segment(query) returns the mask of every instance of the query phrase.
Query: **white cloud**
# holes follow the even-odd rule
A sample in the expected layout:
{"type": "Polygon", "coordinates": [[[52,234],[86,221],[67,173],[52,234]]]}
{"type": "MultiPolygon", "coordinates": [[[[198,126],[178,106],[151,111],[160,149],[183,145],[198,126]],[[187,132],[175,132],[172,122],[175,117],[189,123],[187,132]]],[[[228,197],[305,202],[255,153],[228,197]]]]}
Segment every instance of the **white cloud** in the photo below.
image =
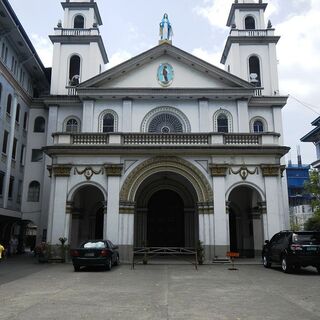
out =
{"type": "Polygon", "coordinates": [[[221,52],[209,52],[202,48],[195,48],[194,50],[193,48],[192,54],[198,57],[199,58],[204,60],[218,67],[223,68],[221,64],[220,63],[221,56],[221,52]]]}
{"type": "Polygon", "coordinates": [[[31,34],[30,38],[37,52],[45,67],[51,67],[52,65],[53,46],[46,36],[44,37],[37,34],[31,34]]]}
{"type": "Polygon", "coordinates": [[[200,7],[200,6],[195,7],[194,10],[197,14],[204,17],[208,19],[211,25],[218,28],[225,28],[229,12],[231,5],[233,2],[233,0],[214,0],[208,1],[209,0],[205,1],[205,6],[200,7]]]}
{"type": "Polygon", "coordinates": [[[114,53],[109,60],[109,62],[107,66],[107,69],[109,69],[131,58],[133,54],[125,50],[121,50],[114,53]]]}

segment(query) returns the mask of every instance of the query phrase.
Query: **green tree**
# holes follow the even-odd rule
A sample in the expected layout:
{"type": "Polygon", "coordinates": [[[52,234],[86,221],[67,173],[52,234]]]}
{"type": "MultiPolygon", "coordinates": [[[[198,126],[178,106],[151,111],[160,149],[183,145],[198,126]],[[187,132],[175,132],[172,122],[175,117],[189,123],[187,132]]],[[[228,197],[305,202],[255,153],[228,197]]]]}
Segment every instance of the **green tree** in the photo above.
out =
{"type": "Polygon", "coordinates": [[[305,192],[311,194],[313,198],[312,202],[311,202],[314,213],[314,215],[306,221],[305,226],[305,230],[315,230],[320,231],[320,179],[319,172],[316,170],[311,170],[309,174],[310,178],[310,180],[306,182],[304,186],[305,192]]]}

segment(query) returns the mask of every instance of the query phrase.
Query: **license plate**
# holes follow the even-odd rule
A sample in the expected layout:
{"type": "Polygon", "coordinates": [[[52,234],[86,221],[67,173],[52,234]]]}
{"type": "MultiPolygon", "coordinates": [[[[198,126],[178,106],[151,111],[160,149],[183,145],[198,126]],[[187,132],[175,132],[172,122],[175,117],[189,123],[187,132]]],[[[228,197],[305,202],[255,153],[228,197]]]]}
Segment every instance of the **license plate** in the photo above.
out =
{"type": "Polygon", "coordinates": [[[87,257],[94,257],[94,253],[85,253],[84,256],[87,257]]]}
{"type": "Polygon", "coordinates": [[[307,247],[307,251],[317,251],[317,247],[307,247]]]}

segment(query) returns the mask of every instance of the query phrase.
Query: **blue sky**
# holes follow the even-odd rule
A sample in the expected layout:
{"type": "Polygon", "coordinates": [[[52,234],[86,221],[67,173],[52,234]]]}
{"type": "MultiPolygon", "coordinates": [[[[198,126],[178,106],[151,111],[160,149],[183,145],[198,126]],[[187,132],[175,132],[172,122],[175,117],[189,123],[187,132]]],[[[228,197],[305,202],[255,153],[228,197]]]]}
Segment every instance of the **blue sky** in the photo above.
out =
{"type": "MultiPolygon", "coordinates": [[[[164,13],[168,13],[174,32],[173,44],[219,67],[224,68],[219,63],[221,55],[229,30],[225,25],[232,0],[96,0],[104,24],[100,29],[110,61],[109,67],[121,62],[158,44],[159,23],[164,13]]],[[[282,36],[278,45],[279,74],[280,88],[281,94],[293,96],[308,105],[308,108],[290,97],[287,105],[283,110],[284,134],[285,144],[292,148],[291,155],[292,161],[296,162],[296,146],[300,143],[303,162],[312,163],[316,158],[314,146],[310,143],[301,143],[299,139],[312,129],[310,122],[320,114],[320,58],[320,0],[264,0],[269,3],[265,19],[270,19],[276,30],[276,34],[282,36]]],[[[47,35],[53,34],[53,30],[59,19],[63,19],[63,11],[59,0],[9,0],[45,65],[50,67],[52,58],[52,47],[47,35]]]]}

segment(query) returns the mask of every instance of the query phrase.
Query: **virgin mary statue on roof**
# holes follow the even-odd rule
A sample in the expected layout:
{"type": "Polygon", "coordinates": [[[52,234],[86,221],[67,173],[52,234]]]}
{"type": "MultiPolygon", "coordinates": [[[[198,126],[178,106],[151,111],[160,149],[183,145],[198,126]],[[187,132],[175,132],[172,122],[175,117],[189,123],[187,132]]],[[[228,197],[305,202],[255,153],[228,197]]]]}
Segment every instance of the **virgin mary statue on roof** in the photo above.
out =
{"type": "Polygon", "coordinates": [[[168,15],[166,12],[163,17],[161,22],[160,23],[160,40],[163,41],[170,41],[172,37],[173,33],[172,27],[169,20],[168,15]]]}

